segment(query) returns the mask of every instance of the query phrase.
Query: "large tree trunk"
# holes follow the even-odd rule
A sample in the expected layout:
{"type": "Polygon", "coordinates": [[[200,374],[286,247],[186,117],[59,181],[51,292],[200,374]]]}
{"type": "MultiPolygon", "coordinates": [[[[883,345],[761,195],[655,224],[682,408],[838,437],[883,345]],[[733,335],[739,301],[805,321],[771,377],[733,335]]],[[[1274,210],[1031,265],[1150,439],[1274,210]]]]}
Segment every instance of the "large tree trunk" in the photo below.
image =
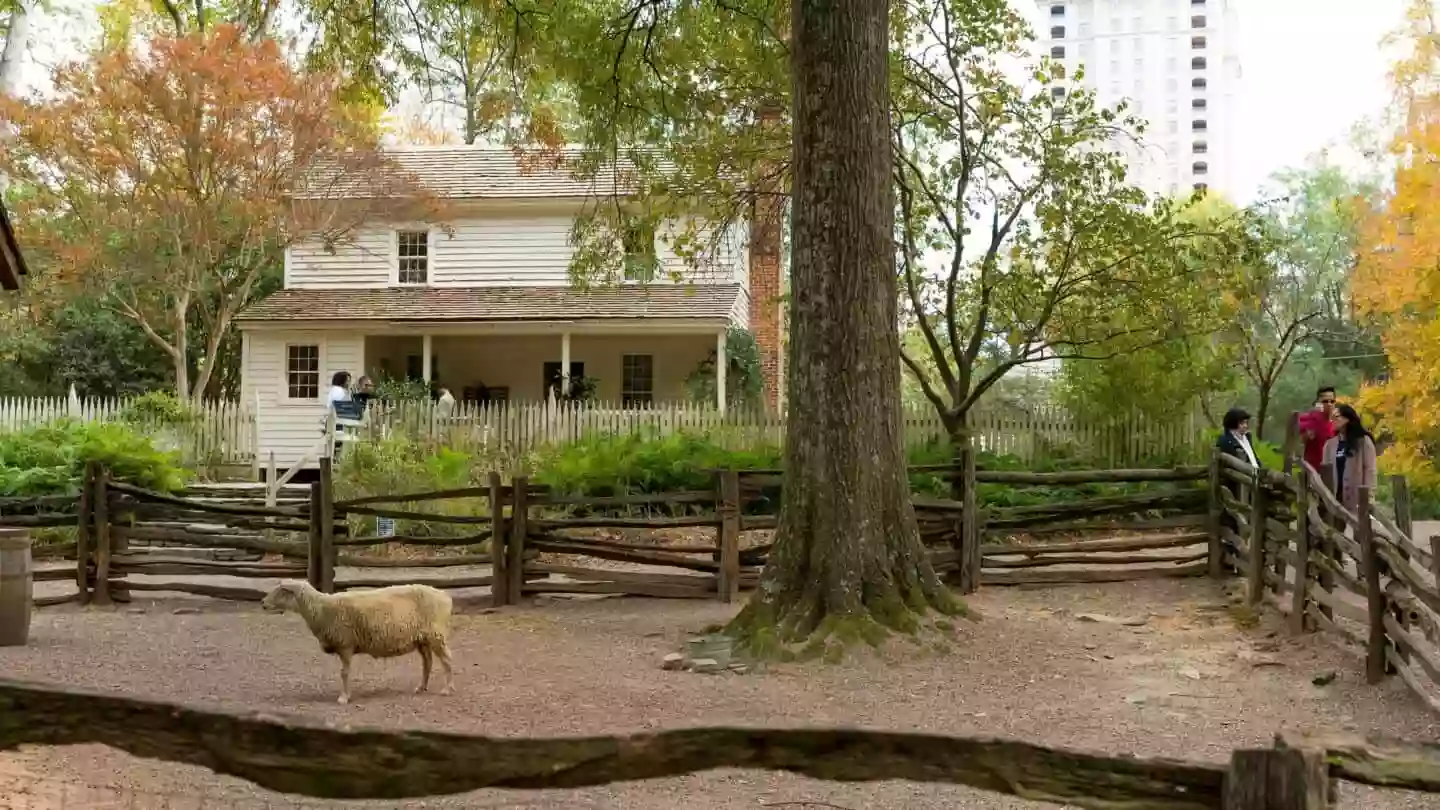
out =
{"type": "Polygon", "coordinates": [[[951,612],[957,605],[930,566],[919,537],[906,474],[902,432],[896,278],[894,273],[892,171],[888,116],[888,0],[795,0],[792,11],[793,139],[791,348],[784,491],[776,545],[756,596],[730,627],[744,648],[764,656],[774,646],[802,642],[826,652],[825,638],[879,640],[885,628],[914,631],[918,615],[933,608],[951,612]]]}

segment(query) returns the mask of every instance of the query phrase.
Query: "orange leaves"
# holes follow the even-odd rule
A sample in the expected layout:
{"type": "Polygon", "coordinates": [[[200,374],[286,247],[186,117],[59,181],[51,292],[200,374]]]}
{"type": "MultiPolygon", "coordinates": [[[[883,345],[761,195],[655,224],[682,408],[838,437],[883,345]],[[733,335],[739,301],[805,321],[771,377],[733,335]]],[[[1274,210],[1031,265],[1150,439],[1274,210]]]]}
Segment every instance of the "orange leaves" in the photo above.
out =
{"type": "Polygon", "coordinates": [[[1352,297],[1358,313],[1381,326],[1390,369],[1387,380],[1364,389],[1361,403],[1384,418],[1383,426],[1396,442],[1384,457],[1390,471],[1427,476],[1440,485],[1433,448],[1440,448],[1440,114],[1440,52],[1436,46],[1436,22],[1428,2],[1410,4],[1405,26],[1395,39],[1408,41],[1412,48],[1391,73],[1404,113],[1391,149],[1398,160],[1391,195],[1365,217],[1352,297]]]}
{"type": "Polygon", "coordinates": [[[234,26],[218,26],[203,34],[112,45],[55,72],[53,96],[21,100],[0,99],[0,116],[17,126],[17,138],[0,145],[0,160],[14,182],[17,222],[43,273],[104,289],[174,355],[186,357],[184,322],[192,311],[219,332],[255,296],[261,274],[278,271],[284,247],[310,235],[338,242],[381,206],[408,205],[413,201],[375,151],[378,129],[373,114],[340,103],[340,84],[333,75],[295,71],[275,41],[250,39],[234,26]],[[362,205],[340,204],[339,194],[317,194],[310,179],[321,164],[335,189],[368,188],[378,197],[362,205]],[[309,195],[301,204],[294,198],[301,189],[309,195]]]}

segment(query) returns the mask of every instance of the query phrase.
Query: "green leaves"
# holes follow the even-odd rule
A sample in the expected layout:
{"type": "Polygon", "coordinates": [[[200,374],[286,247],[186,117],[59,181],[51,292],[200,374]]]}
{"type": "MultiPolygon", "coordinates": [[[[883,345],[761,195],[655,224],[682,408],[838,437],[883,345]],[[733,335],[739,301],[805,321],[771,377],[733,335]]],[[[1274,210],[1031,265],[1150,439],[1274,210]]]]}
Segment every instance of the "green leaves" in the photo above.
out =
{"type": "MultiPolygon", "coordinates": [[[[1005,2],[968,3],[957,0],[911,0],[903,17],[905,51],[896,57],[895,112],[900,260],[908,322],[923,338],[926,358],[907,350],[905,360],[941,413],[958,420],[1013,367],[1052,358],[1105,359],[1188,332],[1187,315],[1204,291],[1197,283],[1207,271],[1234,262],[1244,234],[1237,221],[1198,225],[1171,201],[1152,198],[1128,182],[1120,145],[1143,132],[1144,124],[1123,110],[1099,109],[1092,94],[1077,86],[1017,84],[1002,67],[1002,60],[1023,59],[1029,30],[1005,2]]],[[[1030,73],[1034,83],[1051,83],[1064,75],[1060,66],[1041,58],[1030,73]]]]}

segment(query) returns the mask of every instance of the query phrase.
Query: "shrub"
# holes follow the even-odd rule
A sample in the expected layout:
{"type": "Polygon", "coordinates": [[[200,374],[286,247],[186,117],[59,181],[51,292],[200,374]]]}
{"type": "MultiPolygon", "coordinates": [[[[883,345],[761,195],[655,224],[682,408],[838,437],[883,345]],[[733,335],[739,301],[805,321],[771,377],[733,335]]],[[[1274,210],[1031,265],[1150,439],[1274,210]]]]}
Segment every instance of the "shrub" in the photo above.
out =
{"type": "Polygon", "coordinates": [[[73,420],[60,420],[52,423],[0,435],[0,495],[17,496],[77,493],[88,461],[97,461],[105,465],[114,479],[163,492],[172,492],[183,488],[191,475],[182,465],[178,454],[156,448],[149,436],[124,423],[78,422],[73,420]]]}
{"type": "Polygon", "coordinates": [[[707,434],[682,431],[659,437],[636,434],[593,434],[573,443],[557,446],[540,453],[534,463],[534,481],[566,494],[599,496],[707,489],[713,486],[715,469],[775,469],[781,465],[781,451],[776,445],[758,443],[744,449],[731,449],[722,432],[707,434]]]}
{"type": "Polygon", "coordinates": [[[120,421],[133,425],[162,426],[178,426],[192,424],[198,417],[190,404],[176,396],[173,392],[166,390],[155,390],[130,400],[119,415],[120,421]]]}
{"type": "MultiPolygon", "coordinates": [[[[335,482],[336,496],[340,500],[377,495],[415,494],[486,485],[490,470],[504,470],[509,466],[482,442],[468,442],[458,436],[451,436],[445,442],[415,433],[398,431],[387,436],[349,443],[343,448],[344,460],[338,469],[335,482]]],[[[488,513],[488,504],[484,497],[427,501],[410,508],[399,502],[385,505],[390,508],[439,514],[480,516],[488,513]]],[[[458,536],[476,533],[478,526],[430,521],[396,521],[397,534],[421,536],[458,536]]],[[[375,534],[375,518],[366,516],[351,516],[351,532],[370,535],[375,534]]]]}

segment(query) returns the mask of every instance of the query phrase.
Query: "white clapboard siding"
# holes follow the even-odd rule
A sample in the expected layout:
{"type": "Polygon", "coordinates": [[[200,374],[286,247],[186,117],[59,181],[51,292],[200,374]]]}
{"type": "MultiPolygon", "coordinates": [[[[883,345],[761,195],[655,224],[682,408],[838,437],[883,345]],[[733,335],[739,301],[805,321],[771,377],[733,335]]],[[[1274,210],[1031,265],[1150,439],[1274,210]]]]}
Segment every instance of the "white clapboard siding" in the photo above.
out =
{"type": "MultiPolygon", "coordinates": [[[[575,215],[569,211],[519,209],[515,211],[498,211],[491,216],[462,218],[430,228],[429,284],[436,287],[562,286],[571,284],[570,265],[575,249],[570,240],[575,215]]],[[[330,245],[317,240],[305,240],[287,249],[285,287],[291,289],[379,289],[395,284],[395,228],[383,225],[365,225],[330,245]]],[[[695,266],[678,256],[670,242],[683,228],[677,224],[666,224],[657,235],[655,248],[663,280],[680,277],[696,284],[744,284],[748,279],[743,229],[734,228],[711,246],[713,255],[695,266]]]]}
{"type": "MultiPolygon", "coordinates": [[[[138,427],[155,435],[162,445],[180,450],[187,461],[199,465],[209,466],[250,465],[255,457],[256,441],[254,409],[232,401],[207,401],[195,409],[194,419],[188,424],[165,426],[140,422],[138,427]]],[[[37,426],[67,418],[85,422],[106,422],[119,420],[128,403],[125,399],[52,397],[48,398],[0,398],[0,433],[37,426]]]]}

